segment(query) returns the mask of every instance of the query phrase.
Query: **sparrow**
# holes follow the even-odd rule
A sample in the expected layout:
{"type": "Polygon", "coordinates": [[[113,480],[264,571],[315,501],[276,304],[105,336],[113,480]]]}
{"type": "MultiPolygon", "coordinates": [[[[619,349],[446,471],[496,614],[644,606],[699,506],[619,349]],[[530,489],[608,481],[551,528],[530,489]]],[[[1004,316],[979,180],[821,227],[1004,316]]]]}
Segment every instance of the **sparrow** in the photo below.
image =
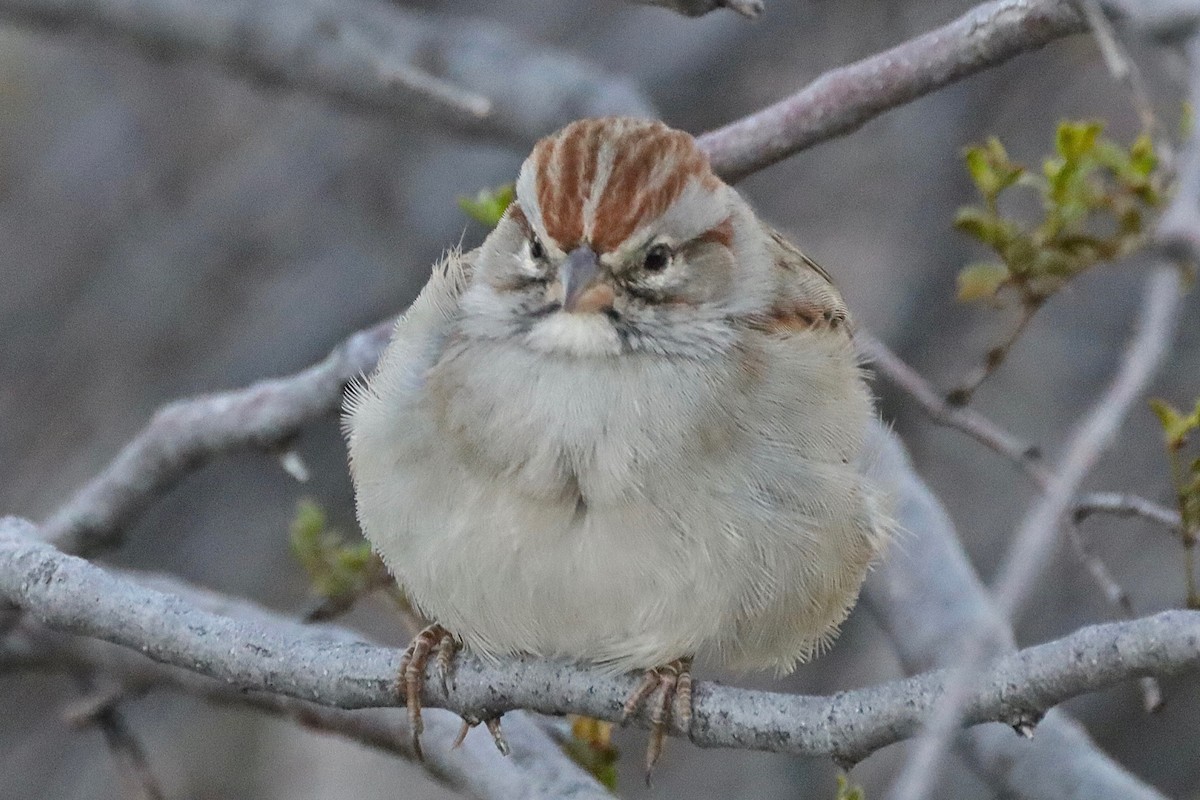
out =
{"type": "Polygon", "coordinates": [[[413,641],[402,664],[402,685],[416,737],[420,731],[419,692],[429,657],[436,653],[442,673],[459,646],[486,659],[519,653],[589,664],[611,674],[641,671],[644,678],[625,706],[627,716],[648,702],[652,728],[645,766],[653,767],[671,723],[686,731],[691,719],[691,663],[696,656],[728,668],[789,671],[830,643],[893,528],[882,492],[863,475],[864,437],[875,410],[854,349],[848,312],[828,273],[760,219],[738,192],[721,180],[692,136],[653,120],[611,117],[580,120],[539,141],[520,169],[513,202],[479,248],[445,257],[402,319],[374,374],[348,391],[344,421],[361,528],[419,611],[434,623],[413,641]]]}

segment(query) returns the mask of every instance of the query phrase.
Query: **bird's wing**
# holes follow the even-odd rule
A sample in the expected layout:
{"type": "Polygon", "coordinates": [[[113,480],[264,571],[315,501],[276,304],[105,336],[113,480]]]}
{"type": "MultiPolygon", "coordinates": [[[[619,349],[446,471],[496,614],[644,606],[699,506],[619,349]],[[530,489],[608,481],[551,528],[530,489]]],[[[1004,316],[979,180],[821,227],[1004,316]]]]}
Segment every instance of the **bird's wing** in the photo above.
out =
{"type": "Polygon", "coordinates": [[[419,336],[430,333],[444,325],[455,315],[462,294],[470,281],[478,248],[464,253],[457,249],[449,251],[434,265],[429,279],[417,297],[398,321],[394,339],[414,335],[419,336]]]}
{"type": "MultiPolygon", "coordinates": [[[[343,426],[348,434],[352,433],[352,420],[361,408],[382,390],[380,375],[385,372],[385,365],[405,365],[418,364],[429,359],[433,350],[442,338],[457,312],[460,299],[471,278],[478,249],[467,252],[455,249],[447,252],[434,266],[429,279],[417,297],[398,319],[390,341],[371,379],[362,376],[348,383],[344,397],[343,410],[343,426]]],[[[393,375],[406,375],[411,369],[396,368],[391,370],[393,375]]]]}
{"type": "Polygon", "coordinates": [[[827,271],[806,255],[774,229],[764,225],[769,241],[769,250],[775,265],[776,291],[774,304],[769,315],[768,326],[775,332],[810,330],[836,331],[849,336],[851,327],[849,315],[845,303],[827,271]]]}

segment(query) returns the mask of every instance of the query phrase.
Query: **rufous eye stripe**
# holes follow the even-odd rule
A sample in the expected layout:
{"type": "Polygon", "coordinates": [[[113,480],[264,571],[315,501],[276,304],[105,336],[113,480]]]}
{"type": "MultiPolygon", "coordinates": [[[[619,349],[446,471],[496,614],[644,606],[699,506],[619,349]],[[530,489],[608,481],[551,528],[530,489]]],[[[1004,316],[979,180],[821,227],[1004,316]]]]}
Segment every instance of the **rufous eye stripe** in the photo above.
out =
{"type": "Polygon", "coordinates": [[[715,190],[721,183],[711,171],[708,160],[688,134],[673,130],[659,122],[621,118],[584,119],[537,143],[531,156],[536,176],[536,197],[545,231],[562,250],[571,250],[585,239],[598,253],[618,248],[639,226],[661,215],[677,199],[692,180],[699,180],[703,186],[715,190]]]}
{"type": "Polygon", "coordinates": [[[527,235],[533,232],[527,217],[520,205],[516,201],[509,204],[506,212],[507,216],[527,235]]]}
{"type": "Polygon", "coordinates": [[[711,242],[720,244],[728,248],[732,247],[732,243],[734,231],[732,217],[730,217],[697,237],[697,241],[711,242]]]}

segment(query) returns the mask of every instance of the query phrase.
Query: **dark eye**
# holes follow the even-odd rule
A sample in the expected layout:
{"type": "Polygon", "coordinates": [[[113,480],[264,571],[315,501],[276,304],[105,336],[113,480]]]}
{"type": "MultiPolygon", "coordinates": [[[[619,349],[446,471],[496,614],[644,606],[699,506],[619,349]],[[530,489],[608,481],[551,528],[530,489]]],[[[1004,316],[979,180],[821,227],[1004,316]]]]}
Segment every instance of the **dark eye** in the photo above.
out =
{"type": "Polygon", "coordinates": [[[658,272],[664,269],[669,265],[672,255],[670,248],[664,244],[656,244],[647,251],[644,258],[643,265],[644,269],[651,272],[658,272]]]}
{"type": "Polygon", "coordinates": [[[531,238],[529,248],[531,257],[535,260],[540,261],[545,259],[546,253],[544,246],[537,237],[531,238]]]}

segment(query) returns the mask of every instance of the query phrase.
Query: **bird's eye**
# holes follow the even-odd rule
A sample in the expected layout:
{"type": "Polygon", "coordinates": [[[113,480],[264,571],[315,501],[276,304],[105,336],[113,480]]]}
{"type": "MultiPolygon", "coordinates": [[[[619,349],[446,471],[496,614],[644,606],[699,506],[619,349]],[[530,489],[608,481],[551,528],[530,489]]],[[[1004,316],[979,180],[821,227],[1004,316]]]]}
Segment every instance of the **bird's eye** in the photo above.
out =
{"type": "Polygon", "coordinates": [[[529,250],[531,257],[535,260],[540,261],[546,259],[546,252],[544,247],[540,240],[535,236],[530,239],[529,250]]]}
{"type": "Polygon", "coordinates": [[[666,245],[661,243],[653,246],[647,251],[644,257],[643,266],[647,271],[654,272],[659,272],[665,269],[669,265],[672,255],[670,248],[666,245]]]}

